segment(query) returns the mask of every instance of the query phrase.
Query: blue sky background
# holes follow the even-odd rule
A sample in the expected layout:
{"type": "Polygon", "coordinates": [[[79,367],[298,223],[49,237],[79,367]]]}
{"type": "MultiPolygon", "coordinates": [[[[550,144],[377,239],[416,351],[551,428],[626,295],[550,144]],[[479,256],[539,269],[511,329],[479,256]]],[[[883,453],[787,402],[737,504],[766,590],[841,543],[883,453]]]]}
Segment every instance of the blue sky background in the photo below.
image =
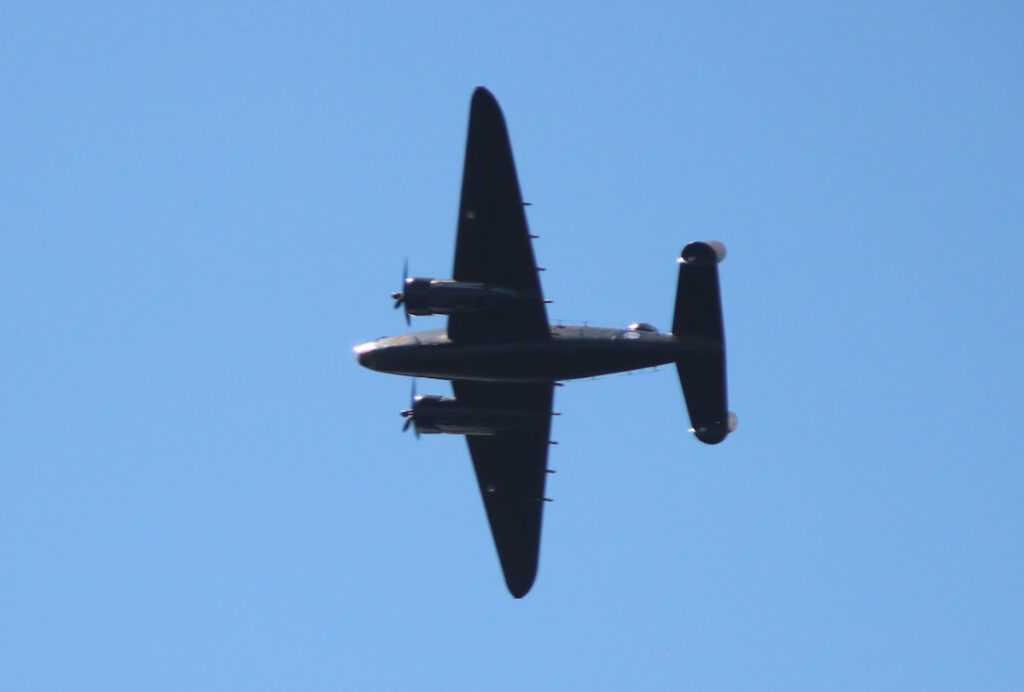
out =
{"type": "MultiPolygon", "coordinates": [[[[0,689],[358,689],[1019,689],[1024,678],[1021,257],[1024,214],[1024,10],[1012,2],[803,3],[5,3],[0,14],[0,689]],[[730,250],[722,271],[731,399],[741,427],[723,446],[705,447],[692,438],[673,369],[570,383],[556,392],[556,421],[538,582],[521,602],[506,593],[462,439],[399,433],[410,382],[357,368],[351,346],[406,327],[389,303],[406,255],[416,275],[450,274],[469,96],[478,83],[490,87],[505,110],[554,321],[670,326],[678,250],[691,239],[722,239],[730,250]]],[[[448,384],[420,381],[419,392],[447,394],[448,384]]]]}

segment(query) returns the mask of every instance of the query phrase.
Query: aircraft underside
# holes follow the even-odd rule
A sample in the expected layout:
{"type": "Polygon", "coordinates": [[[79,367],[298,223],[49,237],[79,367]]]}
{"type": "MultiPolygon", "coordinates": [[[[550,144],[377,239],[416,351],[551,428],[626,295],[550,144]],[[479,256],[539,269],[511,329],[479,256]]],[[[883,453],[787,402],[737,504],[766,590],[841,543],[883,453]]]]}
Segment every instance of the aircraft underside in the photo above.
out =
{"type": "MultiPolygon", "coordinates": [[[[368,349],[359,355],[359,362],[370,369],[393,374],[439,379],[502,382],[547,382],[591,377],[673,363],[687,355],[714,349],[715,345],[693,340],[683,342],[668,334],[652,334],[633,340],[626,338],[588,338],[553,339],[537,342],[462,344],[458,343],[415,344],[368,349]]],[[[599,330],[616,335],[631,333],[618,330],[599,330]]]]}
{"type": "Polygon", "coordinates": [[[531,589],[537,573],[543,507],[549,499],[546,493],[555,383],[674,363],[695,437],[704,444],[720,444],[735,427],[735,417],[727,409],[724,335],[717,265],[725,258],[725,246],[713,240],[687,243],[678,258],[679,273],[671,333],[661,333],[647,323],[635,323],[624,329],[550,325],[532,245],[504,118],[494,96],[480,87],[472,97],[452,272],[449,278],[411,277],[405,265],[401,290],[392,293],[395,309],[403,309],[407,324],[419,316],[447,316],[447,327],[386,337],[354,348],[360,364],[373,370],[407,376],[451,380],[452,396],[415,393],[415,379],[409,408],[401,411],[405,429],[420,434],[457,434],[465,437],[506,585],[513,596],[520,599],[531,589]]]}

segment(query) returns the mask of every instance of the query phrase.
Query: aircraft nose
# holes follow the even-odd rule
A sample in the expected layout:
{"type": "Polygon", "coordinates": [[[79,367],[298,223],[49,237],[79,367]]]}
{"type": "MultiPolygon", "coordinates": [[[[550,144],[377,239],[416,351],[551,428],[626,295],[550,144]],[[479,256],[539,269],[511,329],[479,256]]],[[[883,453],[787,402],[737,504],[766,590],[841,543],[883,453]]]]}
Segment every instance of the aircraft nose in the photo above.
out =
{"type": "Polygon", "coordinates": [[[364,367],[371,369],[376,369],[375,367],[377,359],[376,349],[374,348],[372,343],[358,346],[354,349],[358,363],[364,367]]]}

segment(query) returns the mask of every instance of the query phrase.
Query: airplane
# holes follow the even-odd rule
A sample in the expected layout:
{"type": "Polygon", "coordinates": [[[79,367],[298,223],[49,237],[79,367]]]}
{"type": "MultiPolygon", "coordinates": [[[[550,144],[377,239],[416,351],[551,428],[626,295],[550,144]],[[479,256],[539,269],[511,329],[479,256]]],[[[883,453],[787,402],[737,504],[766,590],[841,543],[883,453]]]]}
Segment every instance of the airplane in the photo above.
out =
{"type": "Polygon", "coordinates": [[[528,593],[536,578],[546,479],[547,463],[554,387],[564,381],[675,363],[695,437],[708,445],[720,444],[736,426],[736,417],[727,408],[724,336],[717,265],[725,258],[725,247],[717,241],[691,242],[682,249],[672,329],[667,335],[642,322],[623,329],[549,324],[543,297],[504,116],[493,94],[479,86],[472,95],[452,279],[408,277],[407,264],[401,290],[392,294],[395,308],[404,308],[407,325],[411,316],[448,315],[447,327],[382,338],[354,347],[358,364],[379,372],[451,381],[454,396],[415,395],[415,378],[411,407],[400,412],[416,433],[465,435],[507,588],[516,599],[528,593]]]}

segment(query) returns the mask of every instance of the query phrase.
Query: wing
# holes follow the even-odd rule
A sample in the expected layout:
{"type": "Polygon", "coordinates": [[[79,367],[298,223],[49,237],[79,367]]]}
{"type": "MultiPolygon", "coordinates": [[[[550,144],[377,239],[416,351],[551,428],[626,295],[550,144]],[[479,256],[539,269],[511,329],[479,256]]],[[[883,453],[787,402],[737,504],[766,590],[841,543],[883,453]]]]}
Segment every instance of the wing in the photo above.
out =
{"type": "Polygon", "coordinates": [[[457,401],[472,405],[517,410],[529,415],[524,424],[491,436],[472,435],[466,437],[490,526],[508,589],[518,599],[530,590],[536,576],[539,548],[553,393],[553,383],[488,383],[464,381],[452,381],[457,401]]]}
{"type": "Polygon", "coordinates": [[[473,342],[547,339],[550,332],[504,117],[492,93],[481,87],[476,89],[472,100],[459,214],[453,277],[457,281],[478,282],[515,291],[521,298],[491,310],[455,313],[449,317],[448,334],[453,341],[473,342]]]}

